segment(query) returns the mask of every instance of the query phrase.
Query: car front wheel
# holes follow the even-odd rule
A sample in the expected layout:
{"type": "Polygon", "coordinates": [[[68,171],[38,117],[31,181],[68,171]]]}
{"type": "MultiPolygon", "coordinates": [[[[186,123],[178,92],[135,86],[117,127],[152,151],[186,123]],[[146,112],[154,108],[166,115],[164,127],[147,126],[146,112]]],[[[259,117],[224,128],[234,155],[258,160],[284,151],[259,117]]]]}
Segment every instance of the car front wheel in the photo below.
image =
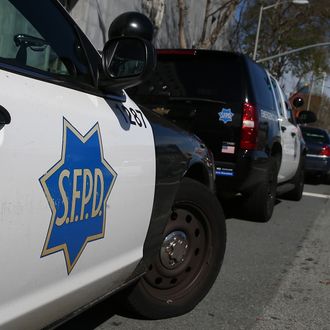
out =
{"type": "Polygon", "coordinates": [[[150,319],[161,319],[181,315],[193,309],[207,293],[213,284],[220,270],[225,252],[226,240],[226,228],[224,214],[218,201],[208,188],[200,183],[188,178],[183,180],[174,202],[171,214],[164,232],[163,243],[145,275],[130,291],[127,298],[129,307],[140,316],[150,319]]]}

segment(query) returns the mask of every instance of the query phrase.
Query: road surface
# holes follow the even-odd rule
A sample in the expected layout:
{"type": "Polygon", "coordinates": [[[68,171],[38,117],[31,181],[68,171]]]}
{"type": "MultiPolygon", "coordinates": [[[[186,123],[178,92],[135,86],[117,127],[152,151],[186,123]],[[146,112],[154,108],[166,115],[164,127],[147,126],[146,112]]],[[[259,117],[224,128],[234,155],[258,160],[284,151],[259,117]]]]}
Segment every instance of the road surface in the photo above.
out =
{"type": "Polygon", "coordinates": [[[59,329],[95,329],[99,330],[114,329],[126,330],[131,329],[181,329],[226,329],[230,330],[245,329],[257,330],[278,329],[305,329],[330,330],[330,186],[314,182],[305,185],[304,198],[299,202],[295,202],[278,199],[272,219],[267,223],[255,223],[237,219],[229,209],[227,222],[228,228],[228,244],[224,263],[215,285],[203,301],[190,314],[167,320],[154,321],[138,320],[116,314],[116,309],[111,300],[104,302],[65,324],[59,329]]]}

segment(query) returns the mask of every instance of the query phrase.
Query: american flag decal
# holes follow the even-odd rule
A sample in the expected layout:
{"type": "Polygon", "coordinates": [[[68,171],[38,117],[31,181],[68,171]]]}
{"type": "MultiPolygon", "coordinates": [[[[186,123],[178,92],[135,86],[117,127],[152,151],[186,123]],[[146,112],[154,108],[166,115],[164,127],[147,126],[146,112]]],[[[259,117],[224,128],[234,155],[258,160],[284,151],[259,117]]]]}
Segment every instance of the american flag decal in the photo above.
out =
{"type": "Polygon", "coordinates": [[[223,142],[221,150],[222,153],[233,154],[235,153],[235,143],[233,142],[223,142]]]}

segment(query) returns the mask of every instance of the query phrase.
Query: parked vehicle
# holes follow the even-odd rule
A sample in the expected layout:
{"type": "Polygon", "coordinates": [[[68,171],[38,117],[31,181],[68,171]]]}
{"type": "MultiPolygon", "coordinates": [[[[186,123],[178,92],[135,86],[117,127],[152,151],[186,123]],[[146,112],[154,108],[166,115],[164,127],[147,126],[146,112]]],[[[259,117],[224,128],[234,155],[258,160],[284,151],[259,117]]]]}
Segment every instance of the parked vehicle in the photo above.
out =
{"type": "MultiPolygon", "coordinates": [[[[300,141],[297,136],[297,126],[289,122],[286,109],[280,116],[276,103],[274,93],[270,77],[264,68],[242,54],[221,51],[199,50],[158,50],[158,63],[156,71],[151,78],[139,86],[128,91],[137,102],[153,109],[181,127],[199,136],[213,152],[216,165],[216,184],[218,192],[221,196],[232,196],[242,194],[244,207],[246,216],[257,221],[268,221],[272,215],[276,194],[277,184],[287,182],[296,176],[300,157],[300,141]]],[[[297,188],[291,185],[292,189],[297,188]]]]}
{"type": "Polygon", "coordinates": [[[325,129],[314,127],[305,126],[301,125],[300,127],[305,141],[307,145],[307,151],[305,169],[306,173],[312,175],[316,175],[320,176],[328,183],[330,183],[330,140],[328,132],[325,129]]]}
{"type": "Polygon", "coordinates": [[[54,0],[2,0],[0,4],[0,183],[0,263],[1,267],[0,296],[0,328],[5,329],[39,329],[60,321],[121,289],[130,285],[123,294],[125,304],[142,317],[161,318],[179,315],[192,309],[206,294],[216,278],[222,264],[226,241],[225,219],[220,205],[214,193],[215,170],[212,155],[201,141],[148,110],[139,108],[122,89],[142,82],[155,66],[155,51],[149,40],[153,27],[145,16],[135,13],[124,14],[114,21],[109,30],[110,39],[103,48],[102,58],[59,3],[54,0]]]}
{"type": "Polygon", "coordinates": [[[304,172],[306,149],[306,145],[299,127],[295,119],[289,102],[278,82],[274,77],[271,77],[272,86],[274,91],[276,104],[278,111],[281,133],[282,158],[278,176],[278,183],[279,185],[278,190],[286,193],[282,196],[292,200],[299,201],[302,197],[304,186],[304,172]]]}

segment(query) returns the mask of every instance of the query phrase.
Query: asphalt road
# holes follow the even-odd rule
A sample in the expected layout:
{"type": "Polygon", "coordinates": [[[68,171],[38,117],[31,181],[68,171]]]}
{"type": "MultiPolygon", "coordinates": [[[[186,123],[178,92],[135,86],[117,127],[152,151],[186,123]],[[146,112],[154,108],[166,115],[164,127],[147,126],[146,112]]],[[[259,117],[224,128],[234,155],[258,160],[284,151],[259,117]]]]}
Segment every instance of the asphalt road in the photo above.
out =
{"type": "Polygon", "coordinates": [[[111,300],[104,302],[65,324],[61,329],[160,329],[254,329],[258,330],[271,329],[305,329],[330,330],[330,186],[315,182],[305,185],[304,198],[299,202],[295,202],[279,199],[272,218],[267,224],[255,223],[237,219],[229,208],[227,221],[228,229],[228,244],[224,263],[215,285],[203,301],[189,314],[168,320],[154,321],[137,320],[115,314],[116,309],[111,300]]]}

